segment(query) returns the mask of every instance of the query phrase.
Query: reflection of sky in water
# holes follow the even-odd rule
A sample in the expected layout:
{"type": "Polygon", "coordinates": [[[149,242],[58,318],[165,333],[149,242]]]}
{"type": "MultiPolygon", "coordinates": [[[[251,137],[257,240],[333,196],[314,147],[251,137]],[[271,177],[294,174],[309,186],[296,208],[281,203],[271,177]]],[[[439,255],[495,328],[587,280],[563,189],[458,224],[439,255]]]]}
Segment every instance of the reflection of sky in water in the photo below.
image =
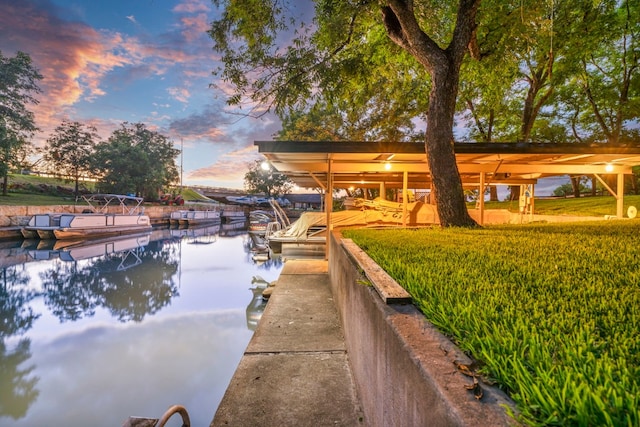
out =
{"type": "MultiPolygon", "coordinates": [[[[93,316],[62,322],[45,306],[43,297],[34,298],[30,305],[40,316],[24,336],[31,340],[30,357],[20,368],[36,367],[30,376],[39,378],[35,386],[40,395],[30,405],[25,417],[15,420],[9,417],[0,417],[0,426],[120,426],[130,416],[160,417],[170,405],[181,404],[187,408],[193,426],[208,425],[253,332],[247,328],[246,309],[252,298],[252,277],[259,275],[269,282],[278,278],[281,264],[267,268],[256,265],[247,252],[247,235],[233,237],[217,236],[211,244],[193,244],[187,239],[171,244],[178,259],[178,268],[172,278],[179,295],[174,297],[154,314],[146,314],[141,322],[120,323],[105,307],[97,306],[93,316]]],[[[31,278],[30,287],[41,288],[40,273],[61,265],[61,261],[30,262],[21,266],[31,278]]],[[[8,352],[12,350],[20,337],[5,337],[8,352]]],[[[180,417],[175,415],[168,425],[180,425],[180,417]]],[[[135,267],[138,278],[141,270],[147,268],[146,263],[135,267]]],[[[92,261],[82,260],[77,265],[92,261]]]]}

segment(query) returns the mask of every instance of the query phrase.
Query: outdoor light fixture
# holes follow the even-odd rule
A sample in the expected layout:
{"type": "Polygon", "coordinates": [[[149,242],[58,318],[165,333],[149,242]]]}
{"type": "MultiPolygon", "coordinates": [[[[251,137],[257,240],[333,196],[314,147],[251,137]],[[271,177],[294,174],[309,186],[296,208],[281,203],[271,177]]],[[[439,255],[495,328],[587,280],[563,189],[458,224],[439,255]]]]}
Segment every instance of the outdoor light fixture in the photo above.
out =
{"type": "Polygon", "coordinates": [[[391,163],[387,162],[385,164],[385,168],[386,170],[390,170],[391,168],[391,163]]]}
{"type": "Polygon", "coordinates": [[[607,172],[611,172],[615,169],[614,168],[612,164],[607,164],[605,167],[605,171],[607,172]]]}
{"type": "Polygon", "coordinates": [[[266,160],[261,163],[261,169],[265,171],[267,171],[271,168],[270,167],[269,163],[266,160]]]}

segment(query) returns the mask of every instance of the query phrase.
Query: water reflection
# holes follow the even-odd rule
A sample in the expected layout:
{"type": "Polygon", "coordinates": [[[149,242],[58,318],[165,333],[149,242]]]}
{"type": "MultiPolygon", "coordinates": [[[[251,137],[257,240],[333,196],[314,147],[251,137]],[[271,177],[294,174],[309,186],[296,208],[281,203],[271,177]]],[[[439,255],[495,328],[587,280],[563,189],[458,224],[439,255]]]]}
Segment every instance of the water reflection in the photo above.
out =
{"type": "Polygon", "coordinates": [[[173,403],[187,406],[194,425],[208,425],[264,308],[264,303],[255,290],[276,278],[283,264],[279,258],[254,261],[255,250],[242,225],[219,224],[198,229],[154,230],[151,234],[88,241],[68,242],[0,242],[0,426],[12,425],[120,425],[130,415],[159,416],[173,403]],[[68,404],[74,407],[73,413],[65,413],[68,404]]]}
{"type": "Polygon", "coordinates": [[[2,283],[0,287],[0,417],[9,417],[15,419],[23,417],[32,403],[38,396],[36,385],[38,380],[32,373],[34,366],[20,367],[31,358],[31,341],[27,338],[21,337],[13,349],[9,350],[5,343],[5,339],[12,336],[21,336],[31,328],[35,320],[39,317],[28,304],[37,296],[36,292],[28,288],[29,278],[25,273],[15,266],[9,266],[2,269],[2,283]]]}
{"type": "Polygon", "coordinates": [[[268,282],[260,276],[253,276],[252,283],[253,287],[249,289],[253,292],[253,297],[246,310],[248,329],[255,330],[263,313],[266,306],[266,301],[263,297],[263,291],[269,286],[269,282],[268,282]]]}

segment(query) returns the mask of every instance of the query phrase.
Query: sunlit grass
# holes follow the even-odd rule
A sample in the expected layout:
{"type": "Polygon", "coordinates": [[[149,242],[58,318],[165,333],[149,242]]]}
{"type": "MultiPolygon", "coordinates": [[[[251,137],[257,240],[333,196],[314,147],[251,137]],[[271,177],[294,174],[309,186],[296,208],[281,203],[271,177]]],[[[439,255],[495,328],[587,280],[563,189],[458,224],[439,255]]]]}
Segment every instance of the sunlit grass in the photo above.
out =
{"type": "MultiPolygon", "coordinates": [[[[566,215],[589,216],[595,216],[616,215],[616,199],[612,196],[596,196],[594,197],[566,198],[547,198],[535,199],[534,204],[534,213],[542,215],[566,215]]],[[[507,209],[512,212],[518,212],[519,206],[518,201],[505,201],[501,202],[485,202],[485,209],[507,209]]],[[[633,205],[640,210],[640,195],[624,195],[624,209],[625,215],[628,207],[633,205]]]]}
{"type": "Polygon", "coordinates": [[[461,229],[377,230],[365,229],[344,231],[345,237],[351,238],[412,295],[415,303],[429,321],[454,340],[462,349],[480,362],[480,372],[486,377],[494,380],[511,395],[521,412],[521,421],[528,425],[583,425],[640,426],[640,258],[638,254],[640,219],[566,225],[548,224],[521,226],[493,226],[475,230],[461,229]]]}

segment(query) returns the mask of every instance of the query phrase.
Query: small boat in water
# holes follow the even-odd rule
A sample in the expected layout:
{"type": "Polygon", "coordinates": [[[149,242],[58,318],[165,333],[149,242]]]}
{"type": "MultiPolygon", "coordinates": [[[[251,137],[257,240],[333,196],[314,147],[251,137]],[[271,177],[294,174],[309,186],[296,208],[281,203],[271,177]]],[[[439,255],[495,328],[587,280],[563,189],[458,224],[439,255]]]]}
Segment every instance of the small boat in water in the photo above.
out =
{"type": "Polygon", "coordinates": [[[60,214],[36,214],[31,217],[27,225],[20,230],[25,239],[54,239],[53,229],[59,228],[60,222],[60,214]]]}
{"type": "Polygon", "coordinates": [[[255,234],[264,236],[266,232],[268,224],[275,221],[275,215],[271,212],[264,210],[253,210],[249,212],[249,219],[248,232],[251,234],[255,234]]]}
{"type": "Polygon", "coordinates": [[[98,237],[127,234],[152,230],[150,217],[144,214],[141,206],[144,199],[138,197],[110,194],[94,194],[87,196],[82,196],[89,206],[81,213],[71,213],[39,214],[31,217],[27,226],[23,227],[22,233],[25,238],[35,238],[34,232],[41,239],[73,239],[91,237],[98,237]],[[114,213],[114,206],[118,207],[118,213],[114,213]]]}
{"type": "Polygon", "coordinates": [[[218,210],[179,210],[171,212],[170,219],[170,224],[174,225],[185,226],[201,225],[204,224],[219,222],[221,221],[221,212],[218,210]]]}

